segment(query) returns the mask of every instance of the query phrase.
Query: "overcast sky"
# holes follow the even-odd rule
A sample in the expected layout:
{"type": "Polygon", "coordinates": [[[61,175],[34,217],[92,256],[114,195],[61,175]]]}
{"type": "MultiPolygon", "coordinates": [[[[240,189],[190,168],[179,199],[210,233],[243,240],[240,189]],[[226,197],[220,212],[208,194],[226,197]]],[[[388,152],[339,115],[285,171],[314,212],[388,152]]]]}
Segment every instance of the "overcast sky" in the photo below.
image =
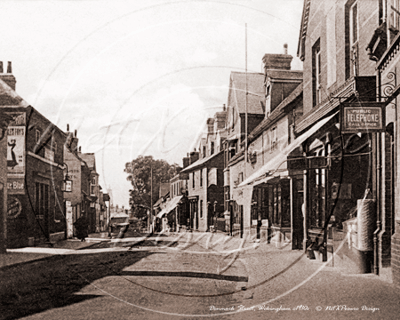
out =
{"type": "Polygon", "coordinates": [[[290,55],[294,56],[291,69],[302,69],[301,64],[296,56],[303,0],[191,1],[49,1],[0,1],[2,15],[0,22],[1,50],[0,61],[12,61],[14,74],[17,80],[16,91],[30,104],[64,131],[69,123],[71,131],[77,129],[82,152],[95,152],[97,169],[103,190],[111,190],[115,204],[128,206],[128,191],[131,187],[124,172],[125,163],[142,154],[182,165],[182,158],[193,149],[196,138],[204,127],[206,118],[221,110],[227,99],[230,71],[245,71],[245,24],[247,24],[248,71],[262,72],[262,56],[266,53],[283,53],[283,44],[288,43],[290,55]]]}

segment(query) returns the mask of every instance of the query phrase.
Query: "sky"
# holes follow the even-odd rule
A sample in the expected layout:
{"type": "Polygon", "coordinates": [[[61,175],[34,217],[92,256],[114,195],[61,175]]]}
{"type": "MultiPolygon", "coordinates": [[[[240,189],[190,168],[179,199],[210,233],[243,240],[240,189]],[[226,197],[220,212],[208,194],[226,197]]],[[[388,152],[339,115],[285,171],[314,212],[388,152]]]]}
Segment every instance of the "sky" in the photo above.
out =
{"type": "Polygon", "coordinates": [[[128,207],[130,183],[126,179],[125,164],[141,155],[151,155],[155,158],[182,165],[182,158],[196,147],[195,141],[205,128],[206,119],[222,109],[227,100],[230,72],[244,71],[246,66],[246,37],[247,41],[247,68],[249,72],[263,72],[262,58],[265,53],[283,53],[283,44],[288,43],[288,53],[293,56],[292,69],[301,71],[302,65],[296,55],[303,4],[303,0],[193,1],[132,0],[102,1],[20,1],[0,1],[2,16],[0,20],[1,53],[0,61],[12,61],[13,73],[17,80],[16,91],[21,97],[65,132],[68,123],[71,131],[77,130],[82,152],[95,152],[96,165],[103,191],[112,193],[113,203],[128,207]]]}

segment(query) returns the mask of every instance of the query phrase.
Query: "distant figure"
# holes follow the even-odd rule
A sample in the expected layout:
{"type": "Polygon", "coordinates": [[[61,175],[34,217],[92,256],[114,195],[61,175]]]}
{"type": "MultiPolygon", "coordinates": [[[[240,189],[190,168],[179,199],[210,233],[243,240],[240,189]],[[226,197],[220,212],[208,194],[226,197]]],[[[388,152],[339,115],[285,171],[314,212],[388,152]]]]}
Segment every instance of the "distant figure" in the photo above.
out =
{"type": "Polygon", "coordinates": [[[89,225],[87,220],[85,216],[80,216],[82,217],[78,218],[74,224],[76,231],[77,238],[81,240],[81,241],[85,241],[85,239],[88,235],[88,227],[89,225]]]}

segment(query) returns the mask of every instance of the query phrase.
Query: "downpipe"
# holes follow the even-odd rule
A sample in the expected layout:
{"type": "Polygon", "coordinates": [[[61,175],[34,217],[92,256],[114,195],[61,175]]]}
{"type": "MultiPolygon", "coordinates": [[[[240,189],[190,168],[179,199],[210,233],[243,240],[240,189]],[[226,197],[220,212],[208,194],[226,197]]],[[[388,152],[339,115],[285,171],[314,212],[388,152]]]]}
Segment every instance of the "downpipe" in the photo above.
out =
{"type": "Polygon", "coordinates": [[[381,223],[378,219],[377,224],[377,228],[374,233],[373,237],[374,247],[374,273],[375,275],[379,275],[379,258],[378,260],[379,248],[378,235],[381,230],[381,223]]]}
{"type": "Polygon", "coordinates": [[[381,163],[381,149],[380,138],[381,138],[379,133],[377,133],[376,142],[376,153],[377,171],[376,186],[377,190],[376,195],[376,202],[377,224],[377,228],[373,234],[374,252],[374,274],[379,276],[379,241],[378,236],[381,230],[381,222],[380,218],[381,212],[380,202],[381,194],[381,174],[382,170],[381,163]]]}

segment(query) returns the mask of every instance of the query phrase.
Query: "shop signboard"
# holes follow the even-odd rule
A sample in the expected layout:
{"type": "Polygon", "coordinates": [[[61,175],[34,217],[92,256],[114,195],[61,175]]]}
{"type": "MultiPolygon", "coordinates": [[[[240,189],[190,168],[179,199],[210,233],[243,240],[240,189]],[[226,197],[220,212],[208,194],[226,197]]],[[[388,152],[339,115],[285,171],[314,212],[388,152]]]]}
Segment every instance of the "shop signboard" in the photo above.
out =
{"type": "Polygon", "coordinates": [[[12,177],[12,176],[7,178],[7,190],[8,194],[25,194],[25,187],[24,189],[25,183],[24,178],[16,177],[12,177]]]}
{"type": "Polygon", "coordinates": [[[7,137],[7,168],[8,176],[24,176],[25,172],[25,126],[9,126],[7,132],[8,136],[7,137]]]}
{"type": "Polygon", "coordinates": [[[312,156],[308,157],[302,157],[290,159],[289,157],[288,162],[288,170],[302,170],[319,169],[326,168],[327,166],[327,158],[324,156],[312,156]]]}
{"type": "Polygon", "coordinates": [[[385,116],[384,103],[376,102],[356,102],[352,103],[345,103],[341,104],[341,117],[340,115],[341,123],[341,132],[344,133],[372,132],[383,132],[385,129],[385,116]]]}
{"type": "Polygon", "coordinates": [[[25,152],[26,116],[25,112],[6,112],[12,119],[8,126],[7,131],[7,184],[8,194],[24,194],[25,160],[25,152]]]}

